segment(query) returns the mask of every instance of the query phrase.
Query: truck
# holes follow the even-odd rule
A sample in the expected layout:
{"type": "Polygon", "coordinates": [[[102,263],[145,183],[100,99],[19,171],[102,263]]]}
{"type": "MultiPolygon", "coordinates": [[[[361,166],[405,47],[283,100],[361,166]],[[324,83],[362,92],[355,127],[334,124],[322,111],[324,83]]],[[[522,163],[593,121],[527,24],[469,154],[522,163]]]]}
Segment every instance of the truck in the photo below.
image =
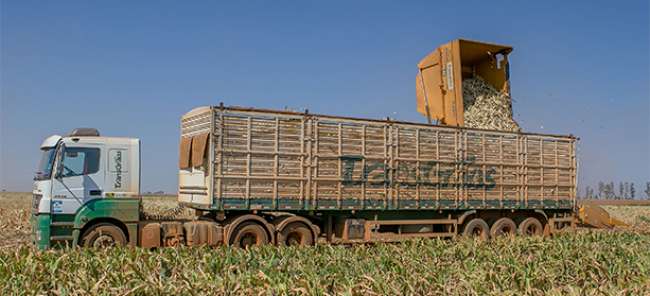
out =
{"type": "Polygon", "coordinates": [[[236,245],[289,244],[309,245],[319,241],[338,243],[390,241],[414,237],[478,236],[483,239],[508,234],[538,235],[571,225],[576,204],[576,138],[571,136],[513,133],[384,120],[375,120],[237,107],[212,106],[197,108],[182,116],[180,142],[178,204],[195,210],[197,219],[189,221],[148,221],[141,219],[140,174],[141,147],[139,139],[103,137],[94,129],[77,129],[65,137],[51,136],[40,145],[43,155],[34,190],[34,232],[36,245],[46,249],[54,242],[86,246],[124,244],[154,247],[182,244],[236,245]]]}
{"type": "Polygon", "coordinates": [[[575,224],[577,183],[576,136],[475,129],[462,126],[462,104],[455,88],[462,88],[462,77],[484,71],[488,81],[500,89],[509,90],[507,59],[493,59],[493,53],[507,54],[511,49],[497,51],[485,43],[464,41],[447,44],[420,64],[418,78],[418,110],[427,116],[429,123],[404,122],[391,119],[366,119],[299,112],[218,105],[195,108],[182,116],[180,121],[178,187],[178,205],[195,211],[192,219],[149,219],[143,214],[140,181],[141,142],[137,139],[101,136],[95,128],[79,128],[64,136],[51,136],[41,144],[42,157],[34,184],[32,218],[34,243],[40,250],[62,245],[93,247],[126,245],[150,248],[184,245],[226,245],[245,247],[269,244],[306,246],[321,243],[387,242],[413,238],[448,238],[463,236],[485,240],[505,235],[546,235],[575,224]],[[501,64],[497,70],[490,70],[495,61],[501,64]]]}

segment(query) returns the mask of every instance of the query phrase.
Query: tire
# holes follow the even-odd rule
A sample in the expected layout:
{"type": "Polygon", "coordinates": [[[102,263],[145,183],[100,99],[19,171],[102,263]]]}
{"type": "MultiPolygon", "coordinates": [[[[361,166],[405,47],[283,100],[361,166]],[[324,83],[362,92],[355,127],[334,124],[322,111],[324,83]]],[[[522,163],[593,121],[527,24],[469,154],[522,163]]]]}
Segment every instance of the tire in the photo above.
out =
{"type": "Polygon", "coordinates": [[[519,234],[525,236],[540,236],[544,234],[544,228],[541,222],[536,218],[532,217],[528,217],[519,224],[518,231],[519,234]]]}
{"type": "Polygon", "coordinates": [[[122,230],[118,227],[110,223],[98,223],[85,231],[82,237],[81,244],[84,247],[100,248],[104,248],[118,246],[123,246],[127,244],[127,240],[126,236],[122,230]]]}
{"type": "Polygon", "coordinates": [[[490,230],[488,225],[483,219],[479,218],[474,218],[468,222],[464,225],[462,235],[465,237],[471,237],[476,238],[482,241],[486,241],[490,238],[489,230],[490,230]]]}
{"type": "Polygon", "coordinates": [[[513,220],[509,218],[504,217],[499,219],[494,223],[490,229],[490,236],[493,238],[499,237],[507,235],[515,235],[517,230],[517,226],[513,220]]]}
{"type": "Polygon", "coordinates": [[[278,236],[278,245],[295,246],[308,246],[313,245],[314,239],[312,231],[308,226],[301,222],[294,222],[285,226],[280,232],[278,236]]]}
{"type": "Polygon", "coordinates": [[[248,248],[254,246],[259,246],[264,245],[269,243],[269,237],[265,229],[260,225],[254,222],[244,222],[237,227],[233,232],[230,239],[230,245],[235,247],[248,248]]]}

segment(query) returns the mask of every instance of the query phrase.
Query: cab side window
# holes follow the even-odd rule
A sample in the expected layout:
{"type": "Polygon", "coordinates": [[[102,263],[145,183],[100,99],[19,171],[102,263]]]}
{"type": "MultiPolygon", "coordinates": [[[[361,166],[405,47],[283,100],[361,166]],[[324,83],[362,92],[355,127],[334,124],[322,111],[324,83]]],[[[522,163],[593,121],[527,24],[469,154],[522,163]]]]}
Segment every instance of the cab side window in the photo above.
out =
{"type": "Polygon", "coordinates": [[[100,153],[100,149],[96,148],[85,148],[67,147],[65,150],[62,165],[63,163],[62,177],[68,177],[86,175],[97,173],[99,169],[100,153]]]}

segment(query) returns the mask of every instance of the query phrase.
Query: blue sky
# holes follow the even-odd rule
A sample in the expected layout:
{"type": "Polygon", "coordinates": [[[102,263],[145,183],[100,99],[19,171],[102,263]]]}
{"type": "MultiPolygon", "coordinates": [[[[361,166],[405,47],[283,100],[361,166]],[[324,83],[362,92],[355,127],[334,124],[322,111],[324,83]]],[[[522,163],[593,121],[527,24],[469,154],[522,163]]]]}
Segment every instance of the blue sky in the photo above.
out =
{"type": "Polygon", "coordinates": [[[97,127],[103,135],[140,137],[143,144],[143,190],[176,191],[179,116],[195,107],[219,103],[279,109],[305,109],[318,113],[375,118],[391,117],[403,120],[426,122],[415,110],[414,78],[418,61],[437,46],[459,37],[512,45],[516,50],[510,55],[515,117],[525,131],[579,135],[580,187],[602,180],[639,182],[650,182],[650,89],[649,12],[648,1],[452,1],[350,1],[340,2],[292,1],[244,1],[237,5],[212,1],[49,1],[0,1],[1,28],[0,76],[0,188],[13,191],[29,191],[39,155],[38,146],[45,137],[83,126],[97,127]]]}

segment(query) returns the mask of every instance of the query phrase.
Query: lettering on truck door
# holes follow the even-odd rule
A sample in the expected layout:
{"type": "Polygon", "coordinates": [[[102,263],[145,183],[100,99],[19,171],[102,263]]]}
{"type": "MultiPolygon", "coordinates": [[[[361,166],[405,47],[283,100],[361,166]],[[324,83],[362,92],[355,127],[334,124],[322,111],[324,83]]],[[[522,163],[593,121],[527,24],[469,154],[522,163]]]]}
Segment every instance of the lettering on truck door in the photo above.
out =
{"type": "Polygon", "coordinates": [[[109,172],[107,180],[107,185],[110,186],[110,192],[130,192],[130,185],[129,156],[127,148],[110,148],[108,155],[108,162],[109,172]]]}

